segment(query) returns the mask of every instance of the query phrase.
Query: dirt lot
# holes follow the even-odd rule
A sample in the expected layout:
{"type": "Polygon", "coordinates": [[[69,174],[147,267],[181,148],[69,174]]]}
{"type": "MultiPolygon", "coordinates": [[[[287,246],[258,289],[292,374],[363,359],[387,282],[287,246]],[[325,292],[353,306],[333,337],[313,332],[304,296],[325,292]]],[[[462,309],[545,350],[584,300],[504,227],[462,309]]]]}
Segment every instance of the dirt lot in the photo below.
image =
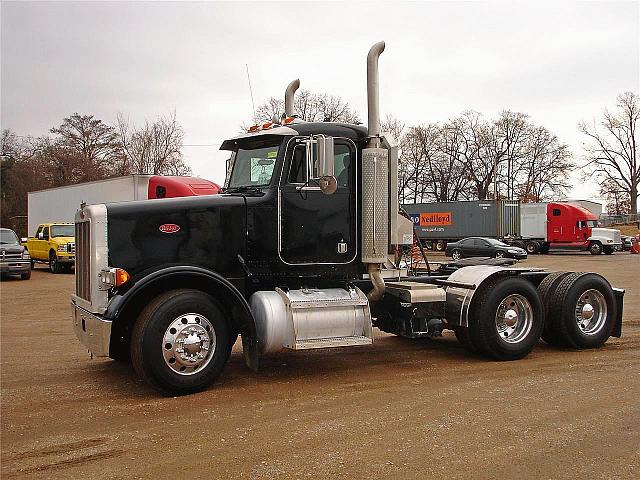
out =
{"type": "Polygon", "coordinates": [[[245,368],[238,344],[220,381],[206,392],[182,398],[163,398],[135,379],[129,366],[102,359],[90,359],[72,333],[68,303],[74,277],[36,270],[30,281],[2,281],[1,310],[1,478],[83,479],[184,478],[505,478],[640,478],[640,256],[625,254],[595,257],[585,254],[556,254],[531,258],[526,264],[556,269],[599,272],[627,291],[623,338],[610,340],[603,349],[592,351],[557,350],[541,344],[527,359],[509,363],[492,362],[466,353],[450,334],[439,340],[411,341],[377,333],[374,346],[290,354],[269,358],[258,375],[245,368]]]}

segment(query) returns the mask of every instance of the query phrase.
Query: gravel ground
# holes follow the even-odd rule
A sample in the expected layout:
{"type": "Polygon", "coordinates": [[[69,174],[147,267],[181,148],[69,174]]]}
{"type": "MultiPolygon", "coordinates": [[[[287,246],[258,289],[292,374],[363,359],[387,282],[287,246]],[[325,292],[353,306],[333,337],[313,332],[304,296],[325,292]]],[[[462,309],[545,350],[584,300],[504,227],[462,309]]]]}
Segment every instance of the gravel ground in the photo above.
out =
{"type": "Polygon", "coordinates": [[[623,338],[610,340],[602,349],[586,351],[561,350],[541,344],[524,360],[506,363],[494,362],[466,353],[451,334],[437,340],[406,340],[377,332],[374,346],[289,353],[268,358],[258,374],[245,369],[238,344],[220,380],[206,392],[180,398],[163,398],[136,379],[130,366],[103,359],[90,359],[72,332],[68,297],[73,287],[73,275],[52,275],[39,267],[30,281],[8,280],[1,283],[1,478],[83,479],[186,478],[196,479],[241,478],[540,478],[639,479],[640,471],[640,256],[626,254],[594,257],[588,254],[555,254],[531,257],[524,265],[602,273],[615,285],[626,289],[623,338]]]}

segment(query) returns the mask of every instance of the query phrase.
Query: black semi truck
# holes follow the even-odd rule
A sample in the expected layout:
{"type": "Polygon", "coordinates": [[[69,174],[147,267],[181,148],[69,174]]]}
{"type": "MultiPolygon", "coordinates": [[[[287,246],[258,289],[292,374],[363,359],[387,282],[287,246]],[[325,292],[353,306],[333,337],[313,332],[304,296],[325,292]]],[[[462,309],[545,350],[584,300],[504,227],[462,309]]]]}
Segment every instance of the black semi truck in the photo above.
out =
{"type": "Polygon", "coordinates": [[[449,328],[467,348],[497,360],[514,360],[526,356],[542,337],[548,342],[580,348],[600,347],[610,336],[621,336],[623,291],[612,288],[605,278],[593,273],[549,272],[542,269],[472,264],[455,270],[421,273],[409,270],[400,252],[413,242],[413,222],[398,204],[397,185],[398,154],[393,138],[380,132],[378,100],[378,59],[385,47],[382,41],[371,48],[367,57],[368,127],[338,123],[307,123],[294,118],[293,97],[300,83],[294,80],[285,91],[285,117],[250,129],[247,133],[225,141],[221,148],[231,152],[230,173],[221,195],[81,206],[76,216],[76,287],[71,299],[73,324],[77,336],[93,355],[131,361],[137,373],[162,393],[183,394],[206,388],[220,375],[240,334],[245,362],[256,371],[262,354],[288,349],[299,350],[373,344],[373,328],[411,338],[438,336],[449,328]]]}

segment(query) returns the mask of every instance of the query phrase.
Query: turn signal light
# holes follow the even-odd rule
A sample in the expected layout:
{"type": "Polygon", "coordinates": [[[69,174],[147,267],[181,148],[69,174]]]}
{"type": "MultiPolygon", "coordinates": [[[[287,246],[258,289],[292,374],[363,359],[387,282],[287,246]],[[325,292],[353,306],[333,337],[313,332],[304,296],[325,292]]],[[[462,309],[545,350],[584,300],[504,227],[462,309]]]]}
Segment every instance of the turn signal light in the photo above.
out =
{"type": "Polygon", "coordinates": [[[125,271],[126,270],[120,268],[116,268],[115,271],[115,286],[117,287],[122,285],[127,282],[130,278],[130,277],[129,273],[125,271]]]}
{"type": "Polygon", "coordinates": [[[102,290],[107,290],[113,287],[118,287],[124,284],[130,280],[130,274],[123,269],[119,268],[108,268],[104,269],[100,272],[101,284],[99,288],[102,290]]]}
{"type": "Polygon", "coordinates": [[[258,125],[255,125],[251,126],[248,130],[249,133],[252,133],[258,131],[259,127],[258,125]]]}
{"type": "Polygon", "coordinates": [[[286,125],[291,123],[296,119],[293,117],[286,117],[284,120],[284,124],[286,125]]]}
{"type": "Polygon", "coordinates": [[[271,122],[267,122],[262,125],[262,129],[268,129],[274,124],[271,122]]]}

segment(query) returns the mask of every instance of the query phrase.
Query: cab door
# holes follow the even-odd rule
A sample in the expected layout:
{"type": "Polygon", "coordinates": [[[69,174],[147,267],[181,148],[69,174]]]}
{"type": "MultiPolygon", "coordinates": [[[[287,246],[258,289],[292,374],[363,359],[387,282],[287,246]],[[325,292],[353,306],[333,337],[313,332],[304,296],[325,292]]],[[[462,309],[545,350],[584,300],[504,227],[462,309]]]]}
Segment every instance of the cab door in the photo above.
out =
{"type": "Polygon", "coordinates": [[[42,258],[43,245],[45,241],[39,239],[39,234],[44,232],[44,226],[40,225],[35,233],[33,239],[30,243],[31,248],[30,255],[33,257],[38,259],[42,258]]]}
{"type": "Polygon", "coordinates": [[[357,235],[356,146],[350,139],[334,138],[334,174],[337,184],[336,191],[332,194],[326,194],[321,191],[317,181],[316,145],[312,137],[296,137],[289,142],[286,151],[286,158],[279,188],[279,230],[278,247],[280,259],[285,263],[290,265],[345,264],[354,261],[357,255],[357,235]]]}

